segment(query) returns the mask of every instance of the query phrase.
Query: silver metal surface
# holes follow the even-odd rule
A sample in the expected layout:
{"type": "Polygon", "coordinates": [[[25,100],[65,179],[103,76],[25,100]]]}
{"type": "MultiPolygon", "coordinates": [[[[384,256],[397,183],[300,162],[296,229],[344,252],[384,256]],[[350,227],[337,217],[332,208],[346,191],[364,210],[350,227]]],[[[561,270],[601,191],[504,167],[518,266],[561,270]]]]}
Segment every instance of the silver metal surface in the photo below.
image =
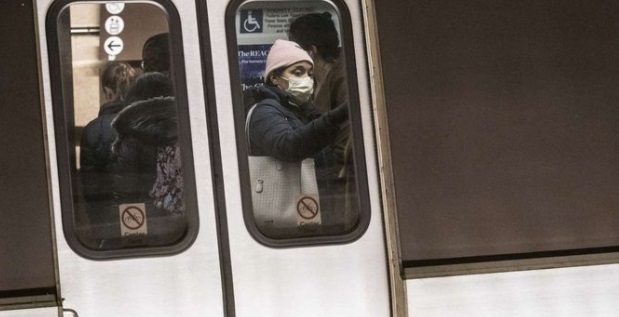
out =
{"type": "MultiPolygon", "coordinates": [[[[192,247],[180,254],[171,256],[102,261],[94,261],[80,257],[71,250],[61,235],[57,240],[60,281],[62,286],[63,306],[73,309],[83,316],[198,316],[207,312],[211,316],[223,316],[223,304],[212,185],[210,172],[208,146],[204,108],[204,103],[195,9],[192,1],[183,1],[175,4],[181,16],[188,92],[193,142],[200,219],[198,236],[192,247]]],[[[50,85],[46,39],[45,18],[51,1],[37,1],[41,49],[47,129],[49,140],[51,183],[52,184],[56,232],[63,232],[62,227],[57,165],[56,161],[50,85]]]]}
{"type": "MultiPolygon", "coordinates": [[[[370,196],[372,213],[370,226],[365,234],[358,240],[350,244],[294,248],[275,249],[266,247],[255,241],[246,230],[240,204],[239,175],[236,149],[228,64],[228,53],[222,44],[226,43],[224,15],[227,3],[222,1],[208,1],[211,40],[214,44],[212,51],[215,66],[214,73],[217,95],[217,105],[222,149],[224,176],[226,180],[226,196],[229,226],[236,309],[236,315],[240,317],[305,316],[360,316],[375,317],[390,316],[389,287],[386,257],[380,208],[380,194],[377,186],[370,185],[370,196]]],[[[352,17],[359,87],[369,184],[377,184],[378,177],[368,82],[361,9],[357,1],[346,1],[352,17]]]]}

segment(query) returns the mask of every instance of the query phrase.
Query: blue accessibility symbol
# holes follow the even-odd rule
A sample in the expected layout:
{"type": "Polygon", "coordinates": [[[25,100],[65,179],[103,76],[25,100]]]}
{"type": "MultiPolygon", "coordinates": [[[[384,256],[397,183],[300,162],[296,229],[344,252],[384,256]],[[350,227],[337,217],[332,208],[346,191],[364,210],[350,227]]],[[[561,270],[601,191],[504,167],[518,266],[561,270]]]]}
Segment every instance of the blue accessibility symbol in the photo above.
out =
{"type": "Polygon", "coordinates": [[[263,10],[241,10],[240,27],[242,33],[263,33],[263,10]]]}

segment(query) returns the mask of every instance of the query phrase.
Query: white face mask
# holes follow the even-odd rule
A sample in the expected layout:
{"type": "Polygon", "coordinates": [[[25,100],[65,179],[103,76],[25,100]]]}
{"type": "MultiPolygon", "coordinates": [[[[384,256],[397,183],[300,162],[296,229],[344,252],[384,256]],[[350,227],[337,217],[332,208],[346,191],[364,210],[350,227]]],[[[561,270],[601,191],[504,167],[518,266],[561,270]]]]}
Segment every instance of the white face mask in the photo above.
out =
{"type": "Polygon", "coordinates": [[[312,95],[314,90],[314,79],[308,76],[300,78],[295,77],[288,79],[290,78],[281,77],[288,81],[288,88],[286,91],[293,97],[294,101],[300,104],[304,103],[308,101],[312,95]]]}

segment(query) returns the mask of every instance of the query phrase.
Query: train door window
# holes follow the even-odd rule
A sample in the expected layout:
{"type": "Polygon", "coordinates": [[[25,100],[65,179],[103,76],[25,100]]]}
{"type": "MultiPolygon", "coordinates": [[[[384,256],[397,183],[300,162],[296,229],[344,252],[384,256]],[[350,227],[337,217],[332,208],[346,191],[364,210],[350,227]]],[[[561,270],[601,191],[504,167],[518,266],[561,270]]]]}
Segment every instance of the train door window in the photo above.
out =
{"type": "Polygon", "coordinates": [[[369,223],[369,208],[361,132],[359,106],[350,18],[344,4],[318,1],[236,1],[228,6],[227,21],[236,130],[244,200],[244,217],[247,228],[258,241],[270,246],[286,246],[304,244],[339,243],[353,240],[361,235],[369,223]]]}
{"type": "Polygon", "coordinates": [[[183,70],[180,25],[178,15],[172,5],[164,2],[123,3],[119,2],[95,3],[61,1],[54,4],[48,14],[47,24],[57,148],[64,230],[68,243],[79,253],[90,258],[102,258],[179,252],[190,245],[198,231],[192,156],[188,120],[188,109],[183,70]]]}

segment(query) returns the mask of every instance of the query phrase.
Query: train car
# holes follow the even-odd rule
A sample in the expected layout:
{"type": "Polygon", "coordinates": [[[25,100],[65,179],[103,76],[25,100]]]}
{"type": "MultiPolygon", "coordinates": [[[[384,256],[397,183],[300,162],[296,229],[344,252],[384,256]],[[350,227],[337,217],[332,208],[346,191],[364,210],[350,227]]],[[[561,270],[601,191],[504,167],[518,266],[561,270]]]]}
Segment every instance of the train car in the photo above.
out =
{"type": "MultiPolygon", "coordinates": [[[[1,120],[0,263],[0,317],[31,316],[425,316],[616,316],[619,232],[617,141],[619,63],[618,4],[609,0],[528,1],[262,0],[165,0],[131,1],[11,0],[2,2],[1,120]],[[329,21],[330,39],[337,44],[336,54],[326,59],[320,46],[298,47],[312,57],[317,85],[335,68],[346,102],[330,102],[314,120],[327,117],[338,106],[347,112],[342,138],[309,157],[269,165],[275,169],[256,179],[250,120],[257,94],[268,82],[267,57],[276,40],[303,40],[290,29],[305,15],[329,21]],[[267,198],[269,177],[288,169],[297,172],[309,169],[267,198]],[[135,100],[139,83],[156,78],[166,84],[135,100]],[[108,87],[105,77],[123,68],[128,85],[108,87]],[[298,191],[307,175],[314,180],[311,191],[298,191]],[[287,196],[286,207],[268,208],[287,196]]],[[[314,103],[318,105],[320,91],[314,90],[314,103]]]]}

